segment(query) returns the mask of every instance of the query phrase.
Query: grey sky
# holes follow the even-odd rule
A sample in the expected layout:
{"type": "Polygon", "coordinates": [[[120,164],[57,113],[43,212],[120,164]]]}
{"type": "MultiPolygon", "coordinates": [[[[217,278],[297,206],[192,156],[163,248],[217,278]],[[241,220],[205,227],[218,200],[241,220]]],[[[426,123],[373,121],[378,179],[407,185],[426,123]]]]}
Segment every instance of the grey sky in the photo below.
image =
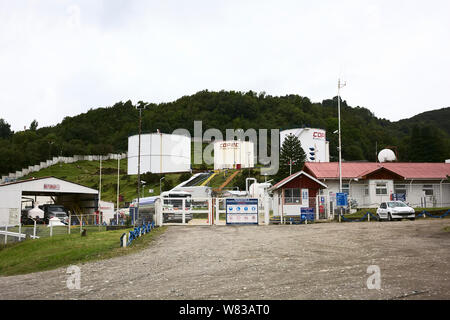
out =
{"type": "Polygon", "coordinates": [[[409,117],[421,112],[449,106],[450,44],[450,1],[391,1],[330,0],[312,1],[218,1],[208,0],[172,1],[88,0],[84,1],[48,0],[27,1],[0,0],[0,114],[17,132],[37,118],[40,127],[57,124],[66,116],[72,116],[94,108],[111,105],[121,100],[165,102],[205,89],[214,90],[264,91],[272,95],[299,94],[317,101],[336,96],[338,76],[348,81],[341,95],[351,105],[368,107],[376,116],[394,120],[409,117]]]}

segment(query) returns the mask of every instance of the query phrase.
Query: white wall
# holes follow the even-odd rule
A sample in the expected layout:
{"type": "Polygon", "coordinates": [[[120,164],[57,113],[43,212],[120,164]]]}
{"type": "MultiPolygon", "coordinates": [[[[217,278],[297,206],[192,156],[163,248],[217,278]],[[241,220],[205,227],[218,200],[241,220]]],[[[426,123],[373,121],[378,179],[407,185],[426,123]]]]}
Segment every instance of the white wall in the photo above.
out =
{"type": "MultiPolygon", "coordinates": [[[[412,185],[410,180],[402,181],[384,180],[380,180],[358,181],[350,181],[350,193],[349,198],[357,201],[359,207],[373,208],[378,207],[381,202],[388,201],[390,200],[390,194],[395,192],[394,185],[401,184],[406,185],[406,201],[414,207],[421,207],[421,200],[424,196],[423,185],[433,185],[433,197],[427,197],[427,207],[450,207],[450,183],[442,183],[442,188],[438,181],[413,181],[412,185]],[[376,183],[382,183],[387,182],[387,195],[376,195],[376,183]],[[369,195],[365,196],[365,185],[369,185],[369,195]],[[442,198],[441,195],[441,187],[442,189],[442,198]]],[[[329,187],[323,191],[326,194],[339,192],[339,180],[327,180],[323,182],[329,187]]],[[[349,179],[343,179],[343,184],[349,183],[349,179]]]]}
{"type": "Polygon", "coordinates": [[[17,225],[20,223],[21,207],[21,191],[15,190],[6,190],[1,192],[0,193],[0,226],[11,225],[17,225]]]}

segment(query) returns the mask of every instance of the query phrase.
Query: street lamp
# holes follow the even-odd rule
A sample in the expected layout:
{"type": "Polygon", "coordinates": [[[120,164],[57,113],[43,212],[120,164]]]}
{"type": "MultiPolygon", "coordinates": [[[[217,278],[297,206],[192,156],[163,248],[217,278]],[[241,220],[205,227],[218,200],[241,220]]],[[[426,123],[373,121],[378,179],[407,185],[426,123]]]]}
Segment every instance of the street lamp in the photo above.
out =
{"type": "Polygon", "coordinates": [[[145,187],[146,181],[141,181],[142,185],[143,185],[142,188],[142,198],[144,198],[145,192],[145,187]]]}
{"type": "Polygon", "coordinates": [[[137,216],[134,220],[134,227],[136,219],[139,219],[139,212],[140,192],[140,183],[141,185],[140,176],[140,164],[141,144],[141,137],[142,117],[142,109],[146,107],[145,106],[143,102],[139,101],[137,106],[136,107],[139,111],[139,133],[138,152],[138,188],[137,192],[138,196],[137,201],[137,205],[136,216],[137,216]]]}
{"type": "Polygon", "coordinates": [[[162,192],[161,184],[162,180],[166,179],[165,178],[165,176],[163,176],[160,180],[160,196],[162,192]]]}

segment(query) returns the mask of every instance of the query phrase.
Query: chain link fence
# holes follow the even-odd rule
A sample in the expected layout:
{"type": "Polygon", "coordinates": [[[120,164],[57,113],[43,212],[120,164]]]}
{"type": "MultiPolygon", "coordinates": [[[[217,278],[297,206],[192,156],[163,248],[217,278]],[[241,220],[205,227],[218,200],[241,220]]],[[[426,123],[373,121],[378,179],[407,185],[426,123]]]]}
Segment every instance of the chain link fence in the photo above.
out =
{"type": "Polygon", "coordinates": [[[49,224],[36,223],[32,225],[18,225],[0,226],[0,245],[4,245],[9,244],[27,239],[34,239],[64,235],[75,233],[82,233],[85,229],[87,233],[95,232],[106,231],[106,222],[102,222],[101,216],[97,214],[84,214],[82,215],[70,215],[68,221],[64,223],[59,221],[53,222],[49,224]]]}

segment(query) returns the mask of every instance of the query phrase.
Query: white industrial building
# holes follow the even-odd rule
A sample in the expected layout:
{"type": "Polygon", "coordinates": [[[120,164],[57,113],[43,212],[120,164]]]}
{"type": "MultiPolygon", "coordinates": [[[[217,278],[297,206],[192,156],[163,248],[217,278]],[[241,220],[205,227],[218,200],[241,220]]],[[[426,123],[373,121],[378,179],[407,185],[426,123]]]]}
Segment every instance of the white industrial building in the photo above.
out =
{"type": "Polygon", "coordinates": [[[228,141],[218,141],[214,143],[214,170],[227,169],[254,168],[254,143],[250,141],[230,140],[228,141]]]}
{"type": "Polygon", "coordinates": [[[329,162],[330,157],[329,152],[329,143],[326,139],[326,131],[322,129],[310,128],[299,128],[295,129],[285,130],[280,132],[280,149],[287,136],[291,134],[297,137],[300,141],[303,149],[306,155],[306,162],[329,162]]]}
{"type": "MultiPolygon", "coordinates": [[[[144,173],[148,172],[155,173],[167,173],[186,172],[191,170],[191,142],[189,137],[178,135],[159,133],[141,134],[140,153],[140,173],[144,173]]],[[[135,135],[128,138],[128,174],[138,174],[139,141],[139,135],[135,135]]]]}
{"type": "Polygon", "coordinates": [[[8,183],[0,185],[0,226],[11,225],[18,225],[20,222],[22,206],[22,197],[36,197],[41,196],[52,197],[55,203],[63,205],[68,209],[73,211],[75,208],[82,211],[81,214],[91,214],[98,210],[98,190],[93,189],[74,183],[52,177],[45,177],[8,183]]]}

